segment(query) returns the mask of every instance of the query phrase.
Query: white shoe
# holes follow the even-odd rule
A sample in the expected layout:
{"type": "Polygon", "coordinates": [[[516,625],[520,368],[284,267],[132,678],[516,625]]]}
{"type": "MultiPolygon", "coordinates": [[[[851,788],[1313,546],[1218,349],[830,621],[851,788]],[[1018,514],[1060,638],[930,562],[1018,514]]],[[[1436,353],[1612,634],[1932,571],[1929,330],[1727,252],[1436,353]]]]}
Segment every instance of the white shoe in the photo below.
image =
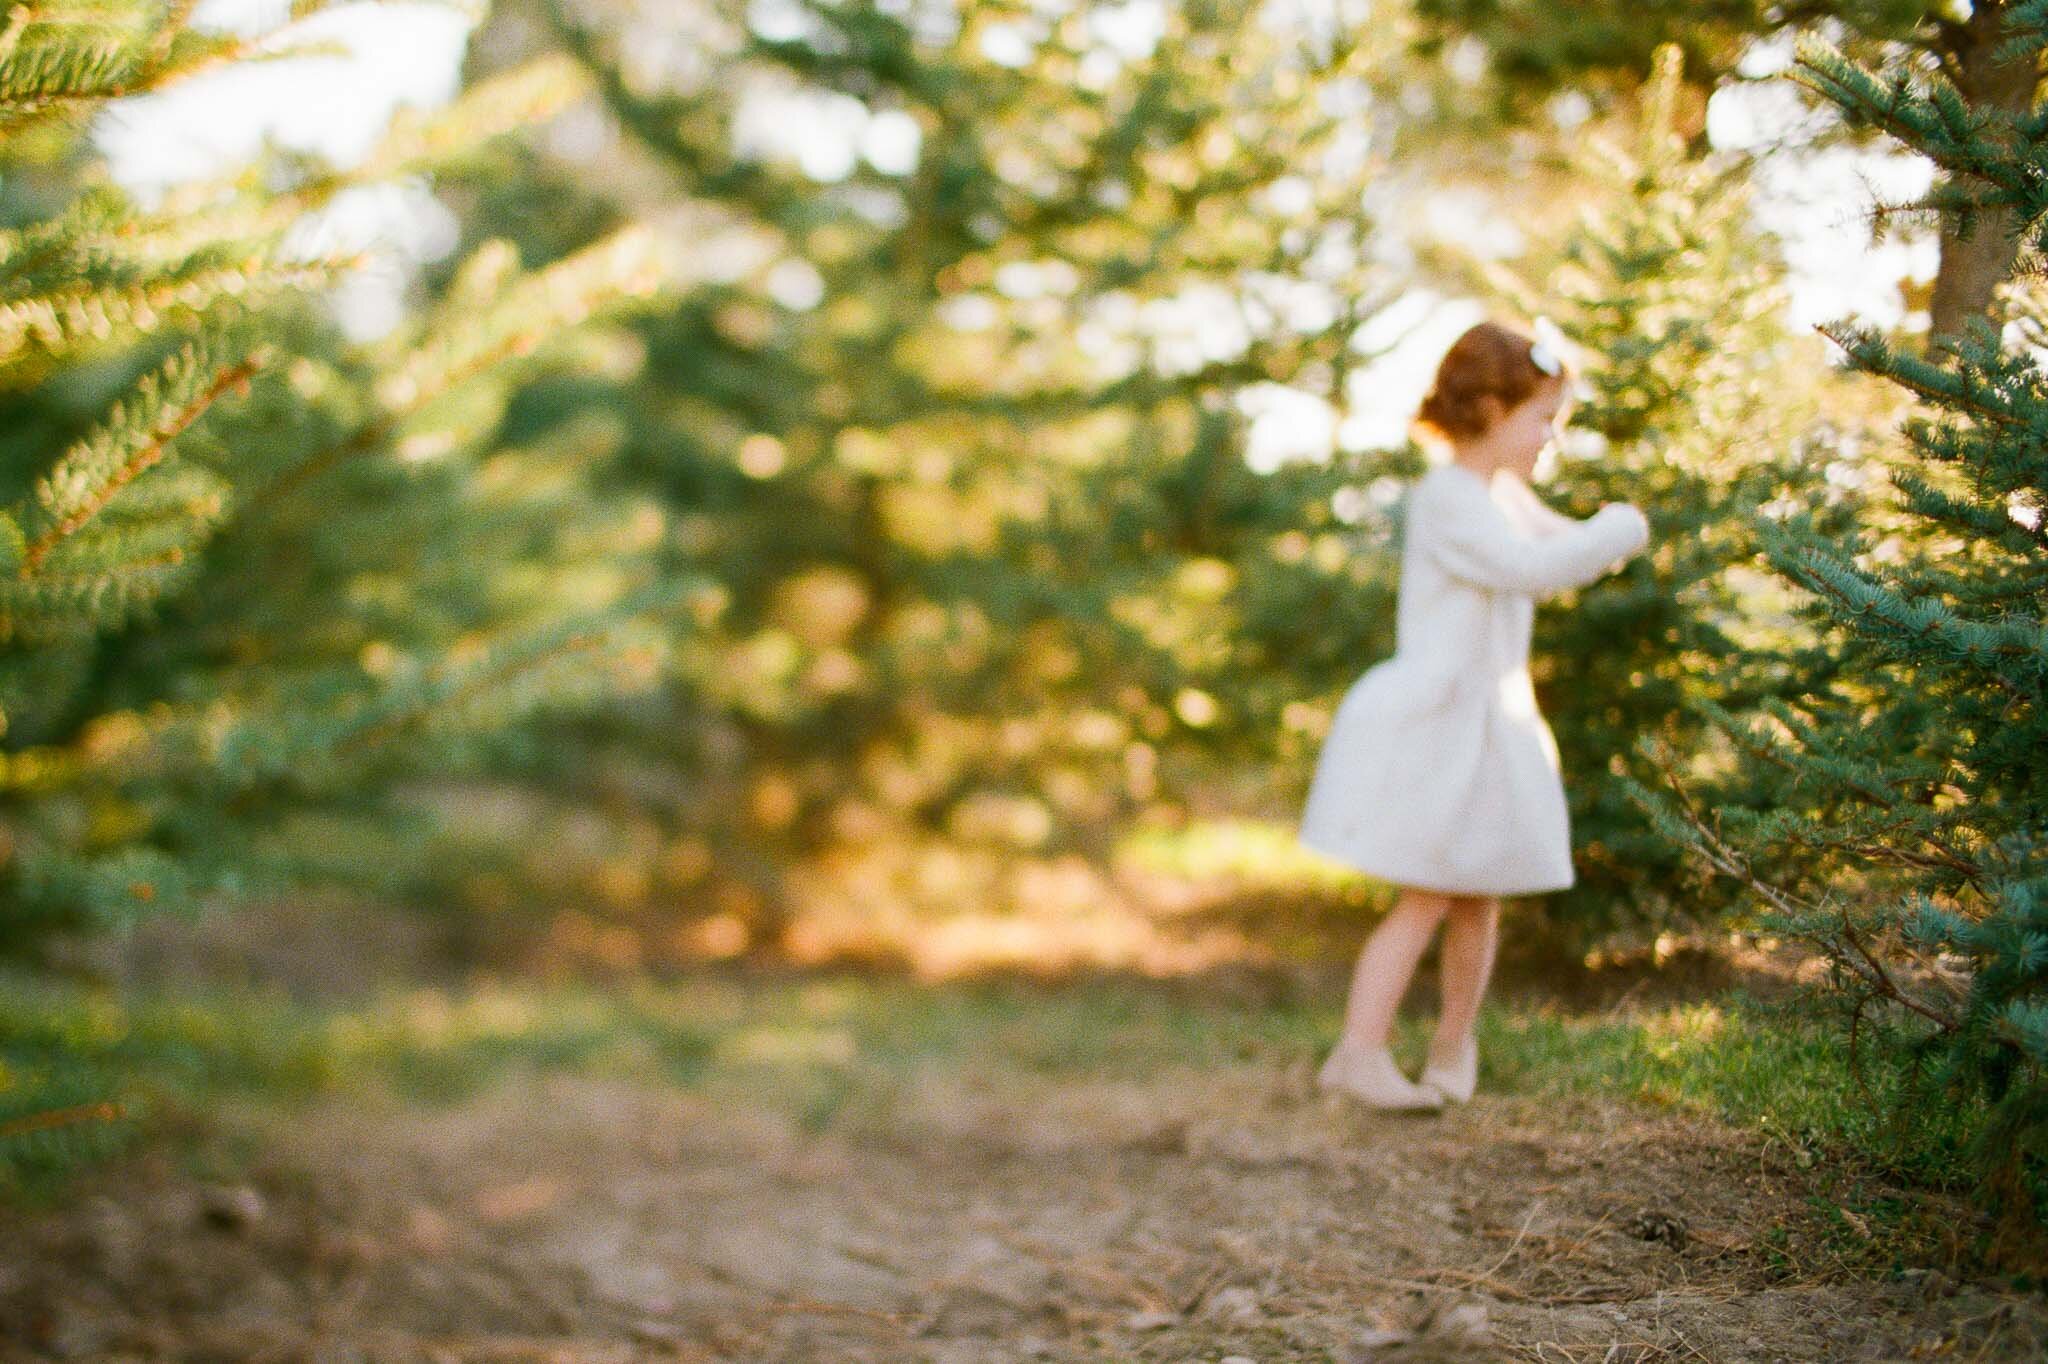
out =
{"type": "Polygon", "coordinates": [[[1433,1089],[1449,1102],[1463,1103],[1469,1101],[1476,1088],[1478,1062],[1476,1036],[1468,1036],[1457,1061],[1449,1066],[1432,1062],[1425,1066],[1419,1081],[1421,1086],[1433,1089]]]}
{"type": "Polygon", "coordinates": [[[1442,1095],[1408,1080],[1401,1072],[1388,1048],[1368,1049],[1347,1048],[1341,1044],[1330,1055],[1319,1072],[1318,1083],[1323,1089],[1338,1091],[1372,1108],[1395,1110],[1433,1110],[1443,1106],[1442,1095]]]}

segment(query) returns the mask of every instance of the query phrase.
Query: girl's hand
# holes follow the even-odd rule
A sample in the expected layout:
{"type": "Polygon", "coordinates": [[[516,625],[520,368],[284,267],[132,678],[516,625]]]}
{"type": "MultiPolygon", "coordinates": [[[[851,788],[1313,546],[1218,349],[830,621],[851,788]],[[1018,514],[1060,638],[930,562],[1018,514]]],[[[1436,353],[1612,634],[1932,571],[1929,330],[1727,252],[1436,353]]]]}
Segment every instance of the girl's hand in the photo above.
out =
{"type": "Polygon", "coordinates": [[[1627,552],[1632,555],[1647,545],[1649,538],[1649,528],[1646,516],[1636,505],[1625,502],[1609,502],[1603,504],[1595,516],[1631,523],[1634,529],[1634,546],[1627,552]]]}

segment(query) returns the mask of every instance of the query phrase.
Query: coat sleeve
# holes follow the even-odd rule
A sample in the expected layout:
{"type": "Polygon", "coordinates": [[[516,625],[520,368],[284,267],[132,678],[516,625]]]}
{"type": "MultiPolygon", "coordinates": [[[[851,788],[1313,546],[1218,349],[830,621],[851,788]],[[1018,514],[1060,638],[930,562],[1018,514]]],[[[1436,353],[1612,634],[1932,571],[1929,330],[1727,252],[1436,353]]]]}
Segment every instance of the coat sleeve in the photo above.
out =
{"type": "Polygon", "coordinates": [[[1458,478],[1441,478],[1420,489],[1416,508],[1426,549],[1449,575],[1485,589],[1544,597],[1594,581],[1647,545],[1649,527],[1641,511],[1630,504],[1610,504],[1583,521],[1559,516],[1562,524],[1545,536],[1531,536],[1516,528],[1477,482],[1458,478]]]}

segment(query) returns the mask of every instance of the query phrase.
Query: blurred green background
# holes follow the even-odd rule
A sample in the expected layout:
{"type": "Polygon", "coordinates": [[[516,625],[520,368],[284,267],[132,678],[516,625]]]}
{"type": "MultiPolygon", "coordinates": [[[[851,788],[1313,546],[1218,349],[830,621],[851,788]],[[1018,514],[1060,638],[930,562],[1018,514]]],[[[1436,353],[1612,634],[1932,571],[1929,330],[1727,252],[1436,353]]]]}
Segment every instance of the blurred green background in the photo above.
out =
{"type": "MultiPolygon", "coordinates": [[[[633,994],[700,971],[861,970],[884,1017],[940,983],[993,974],[1206,982],[1299,1045],[1328,1023],[1352,953],[1391,890],[1297,848],[1293,820],[1337,699],[1391,648],[1404,482],[1427,466],[1406,425],[1442,347],[1479,316],[1548,320],[1571,346],[1585,392],[1544,495],[1573,516],[1625,498],[1649,512],[1652,552],[1539,614],[1536,689],[1563,751],[1580,884],[1510,912],[1495,1077],[1656,1089],[1748,1123],[1772,1114],[1906,1178],[2039,1200],[2048,928],[2040,922],[2042,470],[2031,273],[2037,6],[1089,0],[507,0],[486,6],[64,2],[9,7],[0,50],[0,926],[13,996],[0,1032],[0,1147],[20,1188],[129,1139],[120,1104],[191,1091],[188,1044],[285,1091],[328,1072],[351,1010],[379,990],[488,988],[621,991],[588,1030],[647,1043],[693,1075],[718,1042],[636,1018],[633,994]],[[1735,1010],[1676,1062],[1652,1019],[1601,1012],[1642,981],[1664,1005],[1735,1010]],[[1885,1127],[1921,1080],[1956,1100],[1957,1126],[1885,1127]],[[181,1023],[246,1008],[281,1011],[257,1048],[181,1023]],[[1848,1020],[1888,1048],[1859,1088],[1848,1020]],[[1812,1077],[1774,1097],[1755,1081],[1794,1054],[1812,1077]]],[[[369,1022],[370,1052],[402,1052],[403,1024],[369,1022]]]]}

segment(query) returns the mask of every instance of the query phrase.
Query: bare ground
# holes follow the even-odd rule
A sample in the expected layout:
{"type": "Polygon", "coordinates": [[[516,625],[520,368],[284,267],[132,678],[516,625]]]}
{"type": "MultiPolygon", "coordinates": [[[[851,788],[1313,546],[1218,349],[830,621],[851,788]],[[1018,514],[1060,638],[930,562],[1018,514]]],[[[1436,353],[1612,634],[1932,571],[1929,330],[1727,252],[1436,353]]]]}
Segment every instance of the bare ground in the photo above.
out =
{"type": "Polygon", "coordinates": [[[1306,1063],[1168,1069],[1141,1081],[1038,1076],[950,1061],[924,1065],[853,1096],[821,1124],[728,1094],[674,1090],[641,1079],[527,1071],[444,1108],[352,1096],[298,1108],[251,1106],[210,1116],[214,1183],[160,1148],[100,1172],[60,1211],[0,1214],[0,1359],[450,1361],[1536,1360],[1540,1361],[2013,1360],[2042,1358],[2048,1323],[2042,1302],[1921,1272],[1874,1276],[1834,1262],[1809,1218],[1807,1173],[1749,1135],[1624,1104],[1487,1096],[1437,1119],[1369,1115],[1314,1096],[1306,1063]]]}

